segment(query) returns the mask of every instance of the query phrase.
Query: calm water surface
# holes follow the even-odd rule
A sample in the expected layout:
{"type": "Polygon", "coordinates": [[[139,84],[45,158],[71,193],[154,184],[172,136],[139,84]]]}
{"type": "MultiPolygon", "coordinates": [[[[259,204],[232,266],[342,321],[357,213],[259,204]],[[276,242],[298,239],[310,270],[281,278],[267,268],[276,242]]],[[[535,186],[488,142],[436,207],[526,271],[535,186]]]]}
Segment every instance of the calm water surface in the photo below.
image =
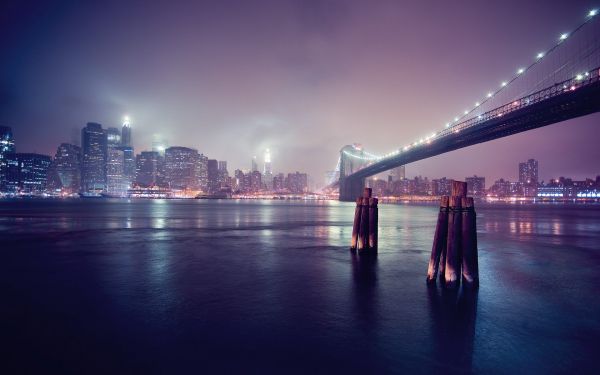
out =
{"type": "Polygon", "coordinates": [[[596,206],[477,206],[481,283],[479,292],[455,292],[425,286],[425,278],[437,213],[435,206],[383,205],[380,209],[380,251],[376,258],[354,256],[348,251],[354,206],[344,203],[217,201],[84,201],[0,201],[0,327],[4,344],[0,373],[117,373],[435,373],[599,373],[600,334],[600,208],[596,206]]]}

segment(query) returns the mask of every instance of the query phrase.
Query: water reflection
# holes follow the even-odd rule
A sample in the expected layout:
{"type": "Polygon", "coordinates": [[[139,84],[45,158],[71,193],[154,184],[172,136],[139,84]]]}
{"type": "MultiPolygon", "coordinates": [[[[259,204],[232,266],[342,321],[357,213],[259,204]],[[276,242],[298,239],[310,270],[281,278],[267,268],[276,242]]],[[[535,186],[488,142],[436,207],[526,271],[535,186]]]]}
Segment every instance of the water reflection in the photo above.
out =
{"type": "Polygon", "coordinates": [[[354,286],[354,296],[356,317],[356,321],[363,325],[365,329],[370,330],[376,328],[376,324],[378,319],[378,303],[377,254],[359,254],[355,251],[351,251],[352,271],[354,286]]]}
{"type": "Polygon", "coordinates": [[[433,334],[433,359],[436,363],[463,371],[470,372],[472,367],[473,347],[477,309],[478,290],[469,288],[449,289],[442,287],[433,286],[428,288],[428,297],[430,308],[431,325],[433,334]]]}

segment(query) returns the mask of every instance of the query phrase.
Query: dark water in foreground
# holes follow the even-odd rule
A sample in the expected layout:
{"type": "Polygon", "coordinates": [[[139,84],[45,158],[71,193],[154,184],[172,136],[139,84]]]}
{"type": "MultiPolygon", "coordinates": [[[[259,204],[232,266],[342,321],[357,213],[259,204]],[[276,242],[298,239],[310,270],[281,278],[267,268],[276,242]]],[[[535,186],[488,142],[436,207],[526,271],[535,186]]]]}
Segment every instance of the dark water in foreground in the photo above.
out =
{"type": "Polygon", "coordinates": [[[348,250],[354,206],[342,203],[309,203],[210,201],[0,201],[0,328],[3,344],[0,372],[128,373],[435,373],[596,373],[600,347],[600,208],[587,206],[477,206],[480,256],[481,287],[478,293],[455,293],[425,286],[425,277],[437,212],[434,206],[381,206],[380,211],[380,251],[376,259],[353,256],[348,250]]]}

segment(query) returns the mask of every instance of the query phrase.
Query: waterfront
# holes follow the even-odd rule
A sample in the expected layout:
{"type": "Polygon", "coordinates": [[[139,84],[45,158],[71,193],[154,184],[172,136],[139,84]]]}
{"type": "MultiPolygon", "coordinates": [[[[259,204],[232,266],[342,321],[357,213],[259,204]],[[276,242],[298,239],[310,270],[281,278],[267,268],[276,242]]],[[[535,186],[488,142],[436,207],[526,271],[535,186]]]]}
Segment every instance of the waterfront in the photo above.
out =
{"type": "Polygon", "coordinates": [[[460,294],[425,287],[425,278],[437,211],[434,205],[381,205],[378,258],[356,258],[348,251],[354,204],[334,202],[159,200],[18,200],[0,202],[0,240],[2,244],[0,286],[4,299],[0,313],[2,333],[9,343],[4,366],[23,372],[204,372],[371,373],[375,372],[416,373],[448,372],[515,373],[590,373],[594,370],[600,337],[600,300],[596,291],[600,281],[600,207],[595,205],[477,205],[480,258],[481,287],[478,294],[460,294]]]}

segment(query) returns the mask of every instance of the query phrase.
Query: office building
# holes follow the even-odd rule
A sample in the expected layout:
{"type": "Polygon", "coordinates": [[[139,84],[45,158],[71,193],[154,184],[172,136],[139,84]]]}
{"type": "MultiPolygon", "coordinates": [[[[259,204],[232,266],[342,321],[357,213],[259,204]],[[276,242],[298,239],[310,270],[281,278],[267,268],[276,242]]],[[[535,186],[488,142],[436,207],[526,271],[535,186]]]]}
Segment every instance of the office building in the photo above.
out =
{"type": "Polygon", "coordinates": [[[185,147],[170,147],[165,150],[165,181],[171,189],[185,189],[198,190],[200,187],[200,180],[198,170],[198,161],[199,155],[197,150],[185,147]]]}
{"type": "Polygon", "coordinates": [[[141,187],[150,187],[157,186],[160,179],[159,170],[160,157],[158,152],[150,151],[144,151],[136,156],[136,172],[135,183],[141,187]]]}
{"type": "Polygon", "coordinates": [[[50,169],[48,173],[48,189],[53,192],[71,194],[78,193],[81,188],[81,160],[82,162],[81,148],[73,144],[66,143],[62,143],[57,149],[54,160],[52,161],[50,169]]]}
{"type": "Polygon", "coordinates": [[[106,190],[106,171],[107,149],[107,133],[103,130],[101,125],[96,123],[88,123],[82,130],[82,191],[89,193],[97,193],[106,190]]]}
{"type": "Polygon", "coordinates": [[[48,172],[51,162],[51,157],[47,155],[43,155],[34,153],[14,153],[5,155],[8,164],[7,173],[8,184],[9,188],[8,192],[13,193],[17,193],[29,195],[40,195],[45,193],[48,176],[48,172]]]}
{"type": "Polygon", "coordinates": [[[4,126],[0,126],[0,191],[6,191],[7,187],[7,169],[8,167],[6,158],[6,154],[12,153],[16,152],[15,144],[11,128],[4,126]]]}
{"type": "Polygon", "coordinates": [[[473,196],[481,196],[485,195],[485,177],[479,177],[475,175],[475,176],[471,177],[467,177],[466,176],[465,181],[467,184],[467,194],[473,196]]]}
{"type": "Polygon", "coordinates": [[[218,164],[217,160],[212,159],[208,159],[207,164],[208,186],[208,192],[213,193],[218,192],[220,188],[219,173],[218,164]]]}

